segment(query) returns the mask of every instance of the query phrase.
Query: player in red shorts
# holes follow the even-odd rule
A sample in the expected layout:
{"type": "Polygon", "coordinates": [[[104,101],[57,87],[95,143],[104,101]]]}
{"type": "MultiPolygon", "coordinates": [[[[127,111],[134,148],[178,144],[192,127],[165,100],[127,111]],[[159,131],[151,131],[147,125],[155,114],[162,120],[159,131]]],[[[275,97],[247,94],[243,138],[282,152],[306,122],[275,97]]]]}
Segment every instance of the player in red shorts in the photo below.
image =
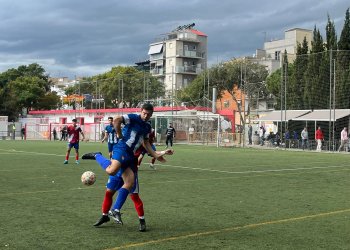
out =
{"type": "Polygon", "coordinates": [[[67,130],[68,138],[68,144],[66,156],[64,163],[64,164],[68,164],[68,161],[71,149],[74,147],[75,148],[76,156],[75,154],[76,164],[79,164],[79,134],[83,135],[82,136],[82,142],[85,138],[84,134],[80,126],[77,125],[77,119],[74,119],[72,120],[73,124],[69,126],[68,126],[67,130]]]}

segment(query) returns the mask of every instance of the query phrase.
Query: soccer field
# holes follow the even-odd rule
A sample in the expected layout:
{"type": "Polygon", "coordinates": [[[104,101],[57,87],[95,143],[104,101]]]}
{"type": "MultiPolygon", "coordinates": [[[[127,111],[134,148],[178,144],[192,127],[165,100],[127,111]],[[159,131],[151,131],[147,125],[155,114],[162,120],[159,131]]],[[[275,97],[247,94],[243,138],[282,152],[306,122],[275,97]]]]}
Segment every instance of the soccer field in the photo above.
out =
{"type": "MultiPolygon", "coordinates": [[[[98,228],[91,226],[101,215],[101,207],[108,175],[93,161],[81,161],[80,165],[75,164],[73,151],[68,165],[63,164],[67,144],[63,142],[29,141],[0,141],[0,249],[203,249],[350,249],[350,154],[304,152],[298,151],[242,149],[175,145],[175,155],[166,157],[168,161],[164,164],[157,164],[157,171],[150,169],[148,165],[150,158],[146,156],[139,173],[140,189],[140,196],[144,203],[147,226],[147,232],[142,233],[138,231],[138,218],[132,202],[128,199],[122,210],[123,226],[115,224],[112,220],[98,228]],[[97,181],[93,186],[88,187],[81,185],[80,176],[86,169],[96,173],[97,181]]],[[[80,147],[80,154],[92,151],[108,152],[106,144],[81,142],[80,147]]]]}

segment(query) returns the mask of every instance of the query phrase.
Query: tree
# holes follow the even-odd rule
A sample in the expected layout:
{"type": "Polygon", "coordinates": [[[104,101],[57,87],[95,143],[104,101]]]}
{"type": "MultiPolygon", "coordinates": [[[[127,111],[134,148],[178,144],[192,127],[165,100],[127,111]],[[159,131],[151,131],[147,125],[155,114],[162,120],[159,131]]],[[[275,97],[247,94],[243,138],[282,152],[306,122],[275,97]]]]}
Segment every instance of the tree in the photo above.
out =
{"type": "Polygon", "coordinates": [[[349,7],[346,12],[344,24],[339,41],[338,42],[338,49],[341,50],[350,50],[350,18],[349,7]]]}
{"type": "MultiPolygon", "coordinates": [[[[248,60],[239,60],[236,59],[220,64],[210,69],[210,78],[211,84],[217,87],[218,91],[218,97],[220,97],[225,91],[231,95],[232,99],[236,104],[240,117],[241,123],[244,127],[245,123],[242,111],[241,103],[237,94],[238,90],[245,92],[249,91],[248,97],[252,97],[254,92],[257,93],[265,86],[265,81],[268,73],[265,66],[252,62],[248,60]]],[[[250,110],[249,106],[247,110],[250,110]]]]}
{"type": "Polygon", "coordinates": [[[326,27],[326,47],[327,51],[333,50],[336,51],[337,49],[337,37],[335,28],[334,21],[331,21],[329,15],[328,16],[328,21],[326,27]]]}
{"type": "Polygon", "coordinates": [[[324,97],[324,93],[328,93],[329,88],[328,84],[325,84],[323,75],[324,71],[322,64],[324,57],[324,48],[323,39],[321,35],[319,30],[315,27],[313,33],[313,40],[311,43],[311,50],[308,62],[307,69],[305,73],[305,78],[304,103],[306,108],[311,109],[325,108],[326,106],[324,103],[320,102],[321,98],[319,97],[324,97]]]}
{"type": "Polygon", "coordinates": [[[304,100],[303,102],[303,97],[305,89],[305,82],[304,77],[305,73],[308,63],[308,43],[306,37],[304,37],[302,44],[297,43],[297,50],[296,54],[297,54],[296,58],[294,62],[294,69],[293,73],[290,78],[290,90],[288,93],[290,97],[290,109],[304,109],[305,107],[304,100]]]}
{"type": "Polygon", "coordinates": [[[87,94],[91,94],[98,99],[103,98],[107,107],[117,107],[119,102],[124,102],[134,107],[139,103],[143,103],[146,99],[153,100],[163,96],[165,91],[164,89],[164,85],[158,81],[155,77],[151,76],[149,72],[140,71],[130,66],[128,67],[118,66],[112,68],[110,71],[93,77],[84,79],[81,85],[76,85],[65,92],[69,94],[77,93],[80,86],[80,93],[87,94]]]}
{"type": "Polygon", "coordinates": [[[345,20],[344,25],[338,43],[338,50],[336,57],[336,82],[337,86],[336,91],[336,108],[350,108],[350,102],[349,98],[350,94],[350,83],[349,85],[350,79],[350,22],[349,9],[346,10],[345,20]]]}
{"type": "Polygon", "coordinates": [[[26,66],[26,65],[19,66],[17,69],[10,69],[0,74],[0,112],[8,116],[13,121],[21,112],[23,108],[35,108],[40,109],[41,105],[40,101],[50,90],[50,83],[43,67],[35,63],[26,66]]]}

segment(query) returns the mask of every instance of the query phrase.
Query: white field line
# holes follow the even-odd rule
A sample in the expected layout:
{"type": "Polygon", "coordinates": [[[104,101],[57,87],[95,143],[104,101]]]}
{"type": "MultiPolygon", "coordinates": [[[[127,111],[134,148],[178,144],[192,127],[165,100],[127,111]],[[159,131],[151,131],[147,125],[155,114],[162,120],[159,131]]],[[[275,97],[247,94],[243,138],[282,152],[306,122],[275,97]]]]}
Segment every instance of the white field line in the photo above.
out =
{"type": "Polygon", "coordinates": [[[170,165],[162,164],[156,164],[158,165],[168,167],[185,169],[190,170],[206,171],[210,172],[214,172],[232,174],[238,174],[257,173],[262,173],[275,172],[294,171],[304,170],[323,169],[340,168],[343,167],[349,167],[349,165],[344,165],[317,167],[308,167],[296,168],[276,169],[257,170],[237,171],[228,171],[211,169],[197,168],[181,166],[170,165]]]}
{"type": "MultiPolygon", "coordinates": [[[[212,169],[198,168],[182,166],[171,165],[165,164],[156,164],[160,166],[161,166],[191,170],[205,171],[212,172],[222,173],[233,174],[237,174],[258,173],[278,172],[293,171],[305,170],[322,169],[326,169],[335,168],[346,167],[350,166],[348,164],[344,165],[329,166],[309,167],[296,168],[276,169],[257,170],[235,171],[229,171],[212,169]]],[[[23,151],[19,151],[14,149],[8,150],[0,149],[0,151],[10,152],[17,153],[17,152],[24,153],[41,155],[48,156],[56,156],[63,157],[66,155],[51,154],[47,153],[35,152],[23,151]]],[[[267,166],[265,165],[256,165],[252,166],[243,166],[246,167],[256,167],[267,166]]],[[[322,163],[324,162],[308,162],[308,164],[313,164],[322,163]]],[[[8,171],[6,170],[0,170],[1,171],[8,171]]],[[[145,164],[147,163],[142,163],[145,164]]],[[[305,164],[304,162],[303,165],[305,164]]]]}
{"type": "Polygon", "coordinates": [[[52,156],[56,156],[63,157],[66,155],[64,154],[65,155],[54,154],[39,152],[22,151],[13,149],[8,150],[7,148],[7,150],[3,149],[0,149],[0,151],[2,151],[8,153],[14,153],[12,154],[18,153],[33,154],[37,155],[52,156]]]}

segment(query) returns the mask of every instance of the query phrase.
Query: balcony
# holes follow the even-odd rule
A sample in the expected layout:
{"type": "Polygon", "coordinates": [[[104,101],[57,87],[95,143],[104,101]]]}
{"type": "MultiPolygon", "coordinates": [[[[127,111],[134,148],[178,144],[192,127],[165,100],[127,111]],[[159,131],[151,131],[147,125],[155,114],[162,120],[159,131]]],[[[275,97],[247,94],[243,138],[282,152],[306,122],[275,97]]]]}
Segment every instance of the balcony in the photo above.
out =
{"type": "Polygon", "coordinates": [[[151,69],[150,72],[152,75],[156,76],[159,75],[157,76],[162,75],[163,75],[163,68],[153,68],[155,69],[151,69]]]}
{"type": "Polygon", "coordinates": [[[177,40],[188,41],[195,42],[199,43],[200,42],[197,37],[198,36],[190,32],[181,32],[177,34],[177,40]]]}
{"type": "Polygon", "coordinates": [[[163,53],[160,53],[156,54],[150,55],[150,61],[153,61],[160,60],[164,59],[164,57],[163,53]]]}
{"type": "Polygon", "coordinates": [[[176,56],[179,57],[195,58],[200,59],[204,59],[204,52],[202,52],[186,50],[178,49],[180,50],[177,50],[176,56]]]}
{"type": "Polygon", "coordinates": [[[196,65],[192,65],[194,66],[176,66],[175,71],[175,73],[188,74],[192,74],[196,75],[201,73],[203,70],[202,68],[196,65]]]}

